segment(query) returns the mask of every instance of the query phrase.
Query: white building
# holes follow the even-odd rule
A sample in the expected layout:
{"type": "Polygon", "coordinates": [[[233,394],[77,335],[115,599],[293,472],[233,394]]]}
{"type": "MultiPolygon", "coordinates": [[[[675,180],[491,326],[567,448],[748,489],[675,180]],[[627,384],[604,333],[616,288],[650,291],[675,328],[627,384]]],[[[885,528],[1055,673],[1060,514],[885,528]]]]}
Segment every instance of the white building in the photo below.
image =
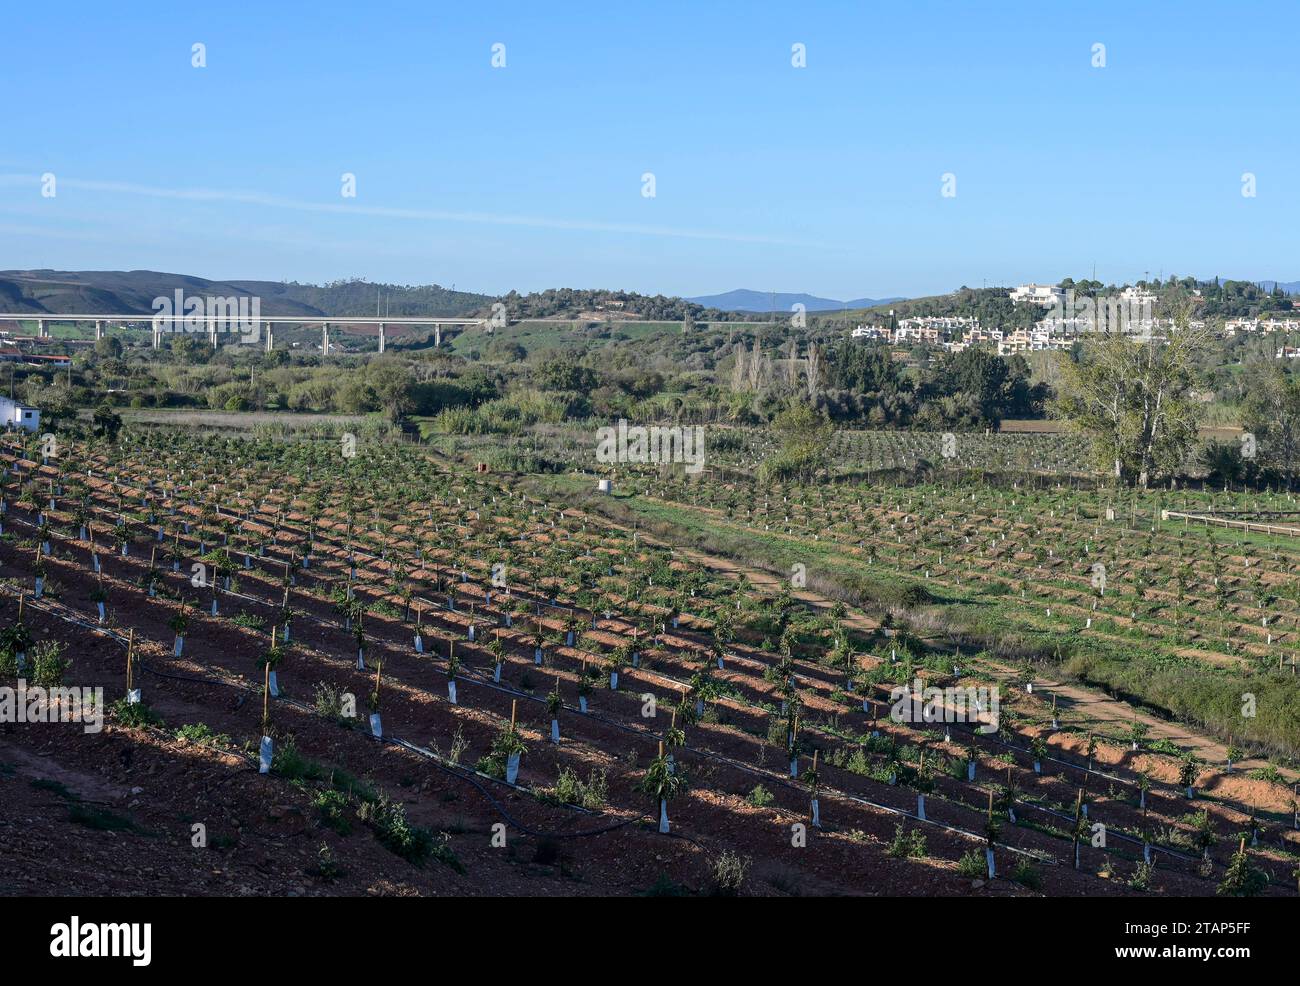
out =
{"type": "Polygon", "coordinates": [[[1023,301],[1036,304],[1046,308],[1054,307],[1059,303],[1063,303],[1066,295],[1064,289],[1054,285],[1024,284],[1019,286],[1010,292],[1010,298],[1016,305],[1023,301]]]}
{"type": "Polygon", "coordinates": [[[40,409],[20,404],[6,397],[0,397],[0,424],[12,428],[19,428],[34,432],[40,428],[40,409]]]}
{"type": "Polygon", "coordinates": [[[871,340],[876,340],[891,341],[891,330],[886,326],[864,325],[858,325],[851,333],[851,338],[861,338],[871,340]]]}
{"type": "Polygon", "coordinates": [[[895,342],[911,341],[932,342],[936,343],[946,338],[959,338],[968,332],[980,330],[979,318],[972,316],[916,316],[900,320],[895,335],[895,342]]]}
{"type": "Polygon", "coordinates": [[[1136,287],[1130,286],[1124,288],[1120,293],[1121,302],[1137,305],[1145,305],[1154,306],[1157,302],[1157,296],[1152,292],[1136,287]]]}

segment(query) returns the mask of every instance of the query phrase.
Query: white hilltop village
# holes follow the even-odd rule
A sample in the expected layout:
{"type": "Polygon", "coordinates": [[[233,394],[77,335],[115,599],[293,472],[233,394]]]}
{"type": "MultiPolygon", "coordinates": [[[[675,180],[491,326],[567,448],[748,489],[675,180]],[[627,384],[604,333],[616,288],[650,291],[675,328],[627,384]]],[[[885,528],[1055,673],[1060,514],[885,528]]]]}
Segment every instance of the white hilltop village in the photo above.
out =
{"type": "MultiPolygon", "coordinates": [[[[978,345],[993,348],[1001,357],[1030,352],[1069,349],[1082,336],[1107,330],[1107,326],[1121,322],[1124,334],[1161,343],[1173,320],[1153,317],[1157,295],[1140,287],[1126,286],[1118,295],[1095,302],[1102,315],[1098,316],[1089,304],[1074,301],[1073,293],[1057,286],[1032,283],[1019,285],[1008,293],[1013,304],[1037,305],[1048,312],[1031,327],[1011,330],[982,325],[978,316],[912,316],[894,320],[892,309],[886,322],[858,324],[850,333],[852,338],[908,346],[929,346],[956,353],[978,345]]],[[[1216,332],[1224,338],[1244,333],[1300,332],[1300,318],[1260,318],[1223,319],[1216,332]]],[[[1277,349],[1276,358],[1300,358],[1300,347],[1284,346],[1277,349]]],[[[1206,321],[1192,320],[1191,328],[1206,329],[1206,321]]]]}

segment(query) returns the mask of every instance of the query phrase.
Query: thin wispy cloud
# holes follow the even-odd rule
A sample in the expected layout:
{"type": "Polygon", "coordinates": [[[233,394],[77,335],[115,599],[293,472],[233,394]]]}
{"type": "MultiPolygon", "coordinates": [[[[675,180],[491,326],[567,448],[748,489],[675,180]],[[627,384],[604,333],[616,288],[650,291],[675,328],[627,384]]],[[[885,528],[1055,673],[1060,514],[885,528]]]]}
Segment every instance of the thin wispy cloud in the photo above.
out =
{"type": "MultiPolygon", "coordinates": [[[[304,200],[231,189],[189,188],[171,188],[124,182],[58,177],[58,187],[99,193],[140,196],[155,199],[247,205],[262,208],[326,214],[356,215],[399,220],[518,227],[771,245],[819,247],[823,244],[767,235],[640,224],[567,219],[551,217],[366,205],[350,202],[345,204],[304,200]]],[[[21,174],[0,174],[0,185],[15,186],[40,183],[40,176],[21,174]]]]}

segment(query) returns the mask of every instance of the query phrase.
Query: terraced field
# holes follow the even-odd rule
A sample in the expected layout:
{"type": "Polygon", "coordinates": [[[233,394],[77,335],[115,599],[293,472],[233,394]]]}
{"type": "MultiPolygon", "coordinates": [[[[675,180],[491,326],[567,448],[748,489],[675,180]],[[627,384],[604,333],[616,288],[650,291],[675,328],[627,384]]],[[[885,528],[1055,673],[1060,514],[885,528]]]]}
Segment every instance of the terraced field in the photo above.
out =
{"type": "Polygon", "coordinates": [[[88,893],[527,893],[1212,894],[1241,846],[1271,895],[1295,893],[1296,818],[1284,758],[1294,751],[1294,554],[1287,544],[1160,521],[1160,510],[1210,504],[1209,494],[1176,493],[1124,501],[1077,489],[848,480],[815,488],[685,480],[644,470],[623,471],[613,498],[592,495],[593,477],[550,472],[478,473],[471,448],[443,450],[362,443],[350,457],[332,443],[219,440],[156,430],[117,445],[68,445],[44,463],[34,447],[5,446],[0,574],[5,684],[38,671],[46,682],[103,687],[109,717],[99,734],[70,723],[11,724],[0,737],[0,824],[14,861],[5,890],[37,893],[49,854],[109,862],[88,893]],[[1064,675],[1113,685],[1187,718],[1278,761],[1229,765],[1192,757],[1209,736],[1178,746],[1144,710],[1133,727],[1090,708],[1064,675]],[[995,689],[1000,703],[960,722],[928,721],[898,688],[917,681],[939,689],[995,689]],[[1257,715],[1229,717],[1223,703],[1246,688],[1257,715]]]}

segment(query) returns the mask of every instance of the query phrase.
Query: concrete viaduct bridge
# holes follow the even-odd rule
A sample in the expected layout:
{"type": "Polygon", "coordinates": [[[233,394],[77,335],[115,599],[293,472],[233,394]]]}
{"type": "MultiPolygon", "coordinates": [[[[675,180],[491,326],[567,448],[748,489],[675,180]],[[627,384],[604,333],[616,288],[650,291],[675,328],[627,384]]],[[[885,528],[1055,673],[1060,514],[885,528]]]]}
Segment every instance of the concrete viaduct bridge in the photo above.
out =
{"type": "Polygon", "coordinates": [[[385,352],[387,328],[401,326],[434,327],[435,346],[440,346],[443,327],[488,324],[486,318],[358,316],[258,316],[254,319],[244,319],[237,313],[225,312],[216,314],[151,315],[131,314],[44,314],[34,313],[12,314],[0,313],[0,323],[36,321],[38,338],[49,339],[49,324],[55,322],[94,323],[96,340],[103,338],[105,325],[110,323],[124,327],[145,326],[153,332],[153,348],[159,348],[162,336],[174,333],[195,333],[197,324],[207,335],[213,348],[217,348],[221,333],[236,334],[243,343],[263,343],[269,353],[274,347],[274,325],[320,326],[322,334],[322,355],[329,353],[329,327],[378,326],[378,352],[385,352]]]}

